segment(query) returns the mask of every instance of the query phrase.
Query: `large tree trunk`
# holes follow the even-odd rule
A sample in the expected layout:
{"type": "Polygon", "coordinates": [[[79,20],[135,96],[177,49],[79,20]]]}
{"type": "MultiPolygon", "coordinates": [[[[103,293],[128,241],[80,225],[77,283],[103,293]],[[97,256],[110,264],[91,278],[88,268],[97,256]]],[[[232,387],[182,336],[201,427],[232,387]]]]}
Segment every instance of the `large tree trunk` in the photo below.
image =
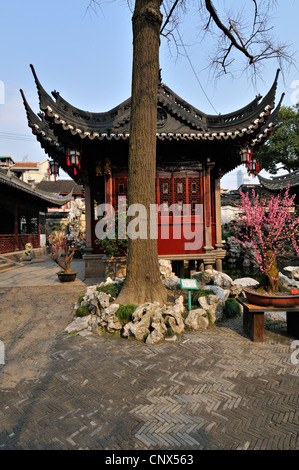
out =
{"type": "Polygon", "coordinates": [[[157,98],[159,75],[159,60],[160,30],[163,16],[160,12],[160,0],[136,0],[133,18],[133,63],[132,86],[131,121],[129,157],[129,172],[128,205],[141,204],[147,209],[147,239],[129,239],[128,243],[127,266],[127,273],[124,285],[117,299],[118,304],[137,304],[156,301],[165,304],[167,297],[166,290],[160,278],[158,260],[157,240],[150,238],[150,204],[155,204],[156,150],[157,102],[157,98]]]}

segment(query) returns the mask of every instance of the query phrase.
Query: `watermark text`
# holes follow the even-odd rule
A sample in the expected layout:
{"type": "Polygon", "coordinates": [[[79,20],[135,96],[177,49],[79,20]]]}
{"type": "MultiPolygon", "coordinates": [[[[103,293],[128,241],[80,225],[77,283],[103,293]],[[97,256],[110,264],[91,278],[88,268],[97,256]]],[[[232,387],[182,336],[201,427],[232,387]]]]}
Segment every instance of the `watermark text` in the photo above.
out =
{"type": "Polygon", "coordinates": [[[5,89],[4,82],[0,80],[0,105],[3,104],[5,104],[5,89]]]}
{"type": "Polygon", "coordinates": [[[126,208],[125,199],[119,196],[118,203],[118,208],[117,212],[111,204],[100,204],[97,208],[97,214],[100,219],[97,223],[95,229],[96,238],[100,240],[117,238],[121,240],[128,238],[133,240],[140,239],[184,240],[184,247],[185,251],[198,250],[203,246],[203,204],[197,204],[194,205],[178,203],[170,206],[164,203],[160,205],[155,204],[151,204],[149,211],[141,204],[133,204],[126,208]]]}
{"type": "Polygon", "coordinates": [[[299,363],[299,340],[296,340],[291,343],[291,349],[295,349],[295,350],[291,355],[291,363],[295,365],[298,365],[299,363]]]}
{"type": "Polygon", "coordinates": [[[3,341],[0,340],[0,365],[4,365],[5,363],[5,347],[3,341]]]}

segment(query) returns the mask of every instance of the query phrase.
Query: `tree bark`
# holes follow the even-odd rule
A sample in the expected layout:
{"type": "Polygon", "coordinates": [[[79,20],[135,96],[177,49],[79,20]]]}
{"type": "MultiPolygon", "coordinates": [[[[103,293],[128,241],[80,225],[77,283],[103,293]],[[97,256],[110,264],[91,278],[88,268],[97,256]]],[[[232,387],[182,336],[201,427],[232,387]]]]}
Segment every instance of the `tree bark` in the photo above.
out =
{"type": "Polygon", "coordinates": [[[157,301],[163,304],[167,299],[167,292],[160,278],[158,258],[157,240],[150,237],[150,205],[156,203],[155,185],[156,171],[156,139],[157,117],[157,97],[159,77],[159,60],[160,30],[162,22],[162,15],[160,11],[160,0],[136,0],[132,21],[133,25],[133,60],[130,137],[128,175],[128,206],[135,204],[141,204],[146,208],[147,216],[147,239],[128,239],[127,268],[127,273],[124,285],[117,299],[117,303],[126,304],[138,304],[157,301]]]}

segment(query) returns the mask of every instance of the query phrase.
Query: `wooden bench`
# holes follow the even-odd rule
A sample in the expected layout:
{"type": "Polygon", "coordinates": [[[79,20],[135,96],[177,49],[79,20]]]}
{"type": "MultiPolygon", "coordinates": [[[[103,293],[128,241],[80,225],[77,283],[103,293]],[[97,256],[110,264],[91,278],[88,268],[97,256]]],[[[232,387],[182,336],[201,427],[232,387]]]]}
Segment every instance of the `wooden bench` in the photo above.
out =
{"type": "Polygon", "coordinates": [[[245,333],[249,335],[250,339],[255,342],[264,342],[264,312],[286,312],[287,324],[287,333],[296,338],[299,338],[299,307],[278,308],[254,305],[249,303],[247,299],[243,298],[237,298],[238,302],[243,306],[243,328],[245,333]]]}

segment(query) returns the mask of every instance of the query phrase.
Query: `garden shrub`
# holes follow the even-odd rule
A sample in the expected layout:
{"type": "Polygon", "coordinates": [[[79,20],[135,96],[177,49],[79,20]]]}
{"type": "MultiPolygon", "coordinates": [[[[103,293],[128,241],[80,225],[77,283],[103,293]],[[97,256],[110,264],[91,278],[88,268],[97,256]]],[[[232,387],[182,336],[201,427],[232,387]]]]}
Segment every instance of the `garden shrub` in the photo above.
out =
{"type": "Polygon", "coordinates": [[[119,319],[123,325],[131,321],[133,312],[136,310],[137,306],[138,305],[131,304],[127,304],[129,305],[120,305],[115,315],[119,318],[119,319]]]}
{"type": "Polygon", "coordinates": [[[97,287],[96,290],[99,292],[103,292],[111,295],[110,301],[112,301],[117,297],[120,292],[122,288],[122,284],[121,283],[117,283],[115,284],[109,284],[102,286],[97,287]]]}
{"type": "Polygon", "coordinates": [[[232,318],[239,315],[241,313],[241,309],[240,305],[236,299],[234,298],[228,298],[225,302],[225,316],[228,318],[232,318]]]}
{"type": "Polygon", "coordinates": [[[171,327],[167,327],[167,329],[165,333],[165,337],[171,337],[175,335],[175,332],[174,331],[171,327]]]}
{"type": "Polygon", "coordinates": [[[76,311],[76,316],[78,317],[82,317],[86,316],[90,314],[90,312],[88,308],[89,307],[85,305],[83,306],[79,306],[76,311]]]}

